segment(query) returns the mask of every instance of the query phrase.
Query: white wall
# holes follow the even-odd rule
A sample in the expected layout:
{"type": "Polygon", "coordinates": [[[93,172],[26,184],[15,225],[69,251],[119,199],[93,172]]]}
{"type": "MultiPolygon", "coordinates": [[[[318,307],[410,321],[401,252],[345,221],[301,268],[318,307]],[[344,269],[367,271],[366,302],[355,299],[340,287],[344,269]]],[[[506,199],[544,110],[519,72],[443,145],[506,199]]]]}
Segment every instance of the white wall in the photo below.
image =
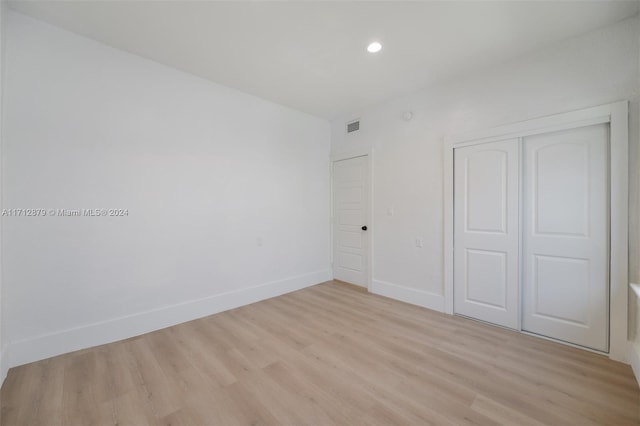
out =
{"type": "MultiPolygon", "coordinates": [[[[630,234],[637,235],[640,231],[640,192],[640,143],[630,146],[630,217],[636,217],[630,224],[630,234]],[[635,184],[635,191],[632,190],[635,184]]],[[[630,357],[630,362],[632,366],[639,385],[640,385],[640,294],[630,289],[629,293],[630,337],[631,344],[630,357]]],[[[634,116],[638,117],[638,125],[630,128],[630,138],[637,141],[640,137],[640,107],[636,104],[634,109],[630,110],[630,117],[634,116]]],[[[635,265],[640,265],[640,247],[630,244],[630,262],[635,265]]],[[[640,284],[640,273],[630,274],[630,281],[640,284]]],[[[640,62],[640,21],[639,19],[637,32],[638,42],[638,59],[640,62]]],[[[640,85],[640,72],[638,78],[640,85]]]]}
{"type": "Polygon", "coordinates": [[[4,217],[5,297],[12,301],[8,307],[11,366],[79,348],[119,339],[329,280],[329,122],[197,78],[11,12],[8,17],[5,138],[4,143],[4,208],[128,208],[129,217],[4,217]]]}
{"type": "MultiPolygon", "coordinates": [[[[6,355],[7,339],[7,335],[5,330],[7,325],[5,304],[7,299],[4,296],[2,260],[2,252],[0,243],[0,387],[2,384],[8,371],[8,358],[6,355]]],[[[3,103],[3,83],[5,62],[4,58],[6,35],[6,2],[0,0],[0,164],[2,159],[2,132],[3,134],[2,118],[4,110],[3,103]]],[[[0,211],[2,210],[2,194],[0,189],[0,211]]],[[[0,242],[2,238],[2,227],[0,222],[0,242]]],[[[1,189],[1,172],[0,174],[0,187],[1,189]]],[[[3,167],[0,166],[0,172],[3,167]]]]}
{"type": "MultiPolygon", "coordinates": [[[[332,154],[370,148],[374,149],[373,264],[373,291],[440,310],[443,305],[443,141],[446,136],[484,129],[546,115],[599,105],[625,99],[633,99],[632,110],[636,111],[640,85],[638,78],[638,18],[627,20],[593,33],[561,43],[490,69],[469,71],[466,75],[366,111],[361,111],[334,121],[332,125],[332,154]],[[361,118],[360,132],[344,135],[345,120],[361,118]],[[402,119],[403,111],[413,111],[414,118],[407,122],[402,119]],[[424,248],[415,247],[416,236],[425,239],[424,248]],[[389,217],[387,210],[394,207],[395,215],[389,217]]],[[[632,248],[631,279],[640,279],[638,221],[637,203],[632,204],[633,234],[629,242],[632,248]]],[[[633,132],[632,139],[632,170],[638,169],[638,132],[633,132]]],[[[638,194],[638,177],[636,173],[630,189],[633,194],[638,194]]],[[[638,114],[631,114],[632,128],[638,129],[638,114]]]]}

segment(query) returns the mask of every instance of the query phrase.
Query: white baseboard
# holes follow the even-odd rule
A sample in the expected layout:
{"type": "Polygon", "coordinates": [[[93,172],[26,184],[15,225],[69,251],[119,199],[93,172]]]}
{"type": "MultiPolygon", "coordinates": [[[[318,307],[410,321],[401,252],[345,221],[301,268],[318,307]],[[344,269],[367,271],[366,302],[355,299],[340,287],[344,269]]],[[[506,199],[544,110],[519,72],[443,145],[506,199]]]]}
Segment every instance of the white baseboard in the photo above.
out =
{"type": "Polygon", "coordinates": [[[630,349],[629,352],[629,360],[637,381],[640,387],[640,344],[631,342],[629,342],[630,349]]]}
{"type": "Polygon", "coordinates": [[[65,330],[11,343],[8,365],[12,367],[52,357],[57,355],[125,339],[246,305],[318,284],[330,280],[332,275],[332,270],[324,270],[212,296],[122,317],[65,330]]]}
{"type": "Polygon", "coordinates": [[[441,312],[444,312],[445,308],[445,301],[443,295],[422,290],[415,289],[399,285],[377,280],[372,280],[370,292],[376,294],[412,304],[420,306],[441,312]]]}

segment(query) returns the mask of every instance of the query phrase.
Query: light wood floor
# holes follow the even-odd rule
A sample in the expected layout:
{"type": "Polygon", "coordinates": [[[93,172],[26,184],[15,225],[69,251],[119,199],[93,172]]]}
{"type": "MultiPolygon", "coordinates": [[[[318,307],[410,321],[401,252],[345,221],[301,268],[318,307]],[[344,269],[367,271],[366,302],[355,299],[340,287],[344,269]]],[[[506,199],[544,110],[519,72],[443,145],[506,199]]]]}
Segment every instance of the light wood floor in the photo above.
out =
{"type": "Polygon", "coordinates": [[[127,340],[85,350],[11,369],[1,392],[1,425],[136,425],[155,424],[188,425],[331,425],[400,424],[613,425],[640,424],[640,393],[630,367],[592,353],[375,296],[340,283],[332,282],[127,340]]]}

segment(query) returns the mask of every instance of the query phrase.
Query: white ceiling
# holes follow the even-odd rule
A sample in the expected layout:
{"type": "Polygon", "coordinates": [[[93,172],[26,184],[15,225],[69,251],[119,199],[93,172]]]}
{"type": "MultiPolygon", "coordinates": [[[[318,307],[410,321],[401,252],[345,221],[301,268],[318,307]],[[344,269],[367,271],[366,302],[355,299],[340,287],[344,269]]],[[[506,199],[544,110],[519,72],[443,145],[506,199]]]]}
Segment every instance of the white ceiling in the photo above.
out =
{"type": "Polygon", "coordinates": [[[568,2],[564,1],[458,2],[443,1],[417,2],[325,2],[241,2],[191,1],[10,1],[11,8],[113,46],[287,106],[329,119],[362,109],[429,85],[455,74],[467,73],[635,15],[639,9],[637,1],[568,2]],[[373,40],[381,41],[384,49],[375,56],[366,52],[366,45],[373,40]]]}

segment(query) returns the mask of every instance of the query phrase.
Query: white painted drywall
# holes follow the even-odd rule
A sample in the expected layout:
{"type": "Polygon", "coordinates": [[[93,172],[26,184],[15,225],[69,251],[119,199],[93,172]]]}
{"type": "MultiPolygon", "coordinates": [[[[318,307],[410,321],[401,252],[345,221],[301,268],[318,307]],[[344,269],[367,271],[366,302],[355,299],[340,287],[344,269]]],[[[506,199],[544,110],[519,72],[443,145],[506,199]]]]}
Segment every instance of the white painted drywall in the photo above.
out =
{"type": "MultiPolygon", "coordinates": [[[[629,206],[631,242],[629,246],[630,268],[630,281],[640,282],[638,278],[640,266],[640,229],[640,143],[630,144],[629,170],[630,180],[629,190],[630,194],[629,206]]],[[[640,386],[640,284],[632,284],[629,293],[629,330],[630,350],[629,358],[638,383],[640,386]]],[[[636,102],[630,110],[630,117],[637,117],[637,126],[630,126],[630,139],[637,142],[640,138],[640,107],[636,102]]],[[[639,68],[640,70],[640,19],[637,23],[638,55],[639,68]]],[[[640,86],[640,72],[637,77],[640,86]]]]}
{"type": "MultiPolygon", "coordinates": [[[[2,208],[1,172],[2,168],[2,139],[3,130],[2,119],[4,110],[3,101],[3,88],[4,70],[5,62],[4,57],[6,37],[6,2],[0,0],[0,212],[2,208]]],[[[6,318],[6,311],[5,307],[6,301],[4,294],[1,243],[0,246],[0,387],[2,384],[8,371],[8,358],[6,355],[7,338],[6,327],[7,323],[6,318]]],[[[0,242],[2,238],[2,227],[0,221],[0,242]]]]}
{"type": "Polygon", "coordinates": [[[5,297],[11,301],[8,310],[11,366],[162,327],[313,284],[329,279],[329,175],[330,123],[224,87],[95,42],[11,11],[8,16],[5,137],[4,144],[4,207],[56,209],[128,209],[128,217],[4,217],[5,297]]]}
{"type": "MultiPolygon", "coordinates": [[[[563,42],[497,67],[480,70],[469,69],[465,75],[365,111],[357,111],[332,122],[332,154],[360,149],[373,149],[373,257],[372,291],[441,310],[443,304],[443,141],[446,136],[484,129],[546,115],[589,107],[630,98],[636,112],[640,86],[638,78],[638,18],[632,18],[589,34],[563,42]],[[361,118],[360,132],[345,135],[345,122],[354,118],[361,118]],[[410,122],[402,119],[405,111],[414,112],[410,122]],[[416,247],[415,238],[424,238],[424,247],[416,247]]],[[[630,215],[635,228],[629,240],[636,256],[631,262],[631,279],[638,281],[640,276],[637,202],[630,215]]],[[[631,143],[634,162],[630,168],[638,170],[638,135],[635,131],[631,143]]],[[[631,114],[631,128],[638,128],[638,114],[631,114]]],[[[638,193],[637,173],[631,184],[631,192],[638,193]]]]}

